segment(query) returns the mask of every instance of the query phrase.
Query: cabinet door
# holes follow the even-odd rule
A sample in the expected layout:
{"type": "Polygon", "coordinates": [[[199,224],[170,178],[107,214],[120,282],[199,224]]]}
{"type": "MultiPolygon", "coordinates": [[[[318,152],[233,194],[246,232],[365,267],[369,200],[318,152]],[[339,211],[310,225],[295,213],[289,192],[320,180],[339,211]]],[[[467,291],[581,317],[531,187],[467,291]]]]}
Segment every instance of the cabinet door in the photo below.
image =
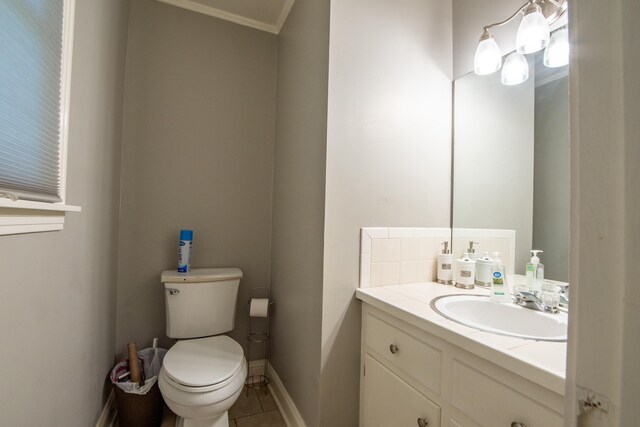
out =
{"type": "Polygon", "coordinates": [[[363,397],[363,427],[440,427],[440,408],[430,400],[416,390],[368,354],[365,356],[365,369],[363,397]]]}
{"type": "Polygon", "coordinates": [[[455,359],[453,363],[452,390],[452,403],[456,408],[479,424],[486,427],[509,427],[515,422],[531,427],[563,427],[563,416],[546,407],[515,389],[486,375],[482,372],[455,359]]]}

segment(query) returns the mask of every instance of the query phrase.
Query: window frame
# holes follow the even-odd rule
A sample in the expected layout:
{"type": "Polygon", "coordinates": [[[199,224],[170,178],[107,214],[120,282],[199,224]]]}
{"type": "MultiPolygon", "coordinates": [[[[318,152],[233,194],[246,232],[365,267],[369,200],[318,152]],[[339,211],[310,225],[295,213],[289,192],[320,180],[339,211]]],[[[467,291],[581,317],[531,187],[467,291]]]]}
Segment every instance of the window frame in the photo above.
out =
{"type": "Polygon", "coordinates": [[[0,198],[0,236],[5,235],[52,231],[58,231],[63,229],[66,212],[80,212],[82,207],[66,204],[67,155],[68,147],[68,131],[73,49],[75,9],[75,0],[64,0],[62,49],[61,64],[60,135],[59,145],[60,155],[60,194],[61,202],[46,202],[4,198],[0,198]]]}

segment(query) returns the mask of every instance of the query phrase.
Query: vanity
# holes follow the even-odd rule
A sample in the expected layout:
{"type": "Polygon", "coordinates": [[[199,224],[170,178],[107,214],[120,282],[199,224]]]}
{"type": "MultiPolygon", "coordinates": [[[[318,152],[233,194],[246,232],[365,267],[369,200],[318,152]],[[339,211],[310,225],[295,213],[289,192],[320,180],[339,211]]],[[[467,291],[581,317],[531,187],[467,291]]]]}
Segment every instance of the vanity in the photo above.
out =
{"type": "Polygon", "coordinates": [[[442,316],[432,308],[431,303],[434,299],[448,295],[487,295],[489,291],[482,289],[465,290],[430,282],[359,288],[355,296],[362,301],[361,379],[360,396],[360,422],[361,426],[498,427],[559,427],[563,425],[566,342],[536,341],[491,333],[468,327],[442,316]]]}
{"type": "MultiPolygon", "coordinates": [[[[360,380],[360,425],[366,427],[561,427],[564,423],[567,313],[558,309],[562,300],[556,288],[568,289],[570,170],[568,67],[549,64],[542,51],[519,56],[524,68],[517,83],[495,72],[470,73],[454,81],[452,209],[450,229],[362,227],[360,247],[360,283],[355,296],[362,301],[362,324],[360,380]],[[489,291],[476,285],[486,285],[486,269],[480,281],[474,276],[478,258],[503,268],[515,302],[500,305],[488,302],[489,291]],[[443,283],[477,286],[469,291],[435,282],[438,278],[443,283]],[[449,313],[462,309],[466,323],[449,313]]],[[[565,34],[566,21],[553,19],[558,38],[565,34]]]]}

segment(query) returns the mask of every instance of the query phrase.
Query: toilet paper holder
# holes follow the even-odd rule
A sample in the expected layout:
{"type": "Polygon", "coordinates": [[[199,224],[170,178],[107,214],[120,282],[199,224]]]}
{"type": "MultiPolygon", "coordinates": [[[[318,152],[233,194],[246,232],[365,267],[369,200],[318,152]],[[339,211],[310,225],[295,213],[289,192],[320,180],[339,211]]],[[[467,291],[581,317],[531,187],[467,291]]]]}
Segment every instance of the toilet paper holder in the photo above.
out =
{"type": "Polygon", "coordinates": [[[248,328],[247,340],[249,341],[248,359],[252,361],[252,348],[261,344],[264,350],[264,364],[262,368],[262,374],[249,375],[245,381],[247,397],[250,389],[260,390],[264,388],[264,394],[266,395],[268,391],[267,387],[270,381],[266,374],[269,352],[270,333],[269,328],[270,314],[274,301],[270,299],[269,289],[264,287],[251,288],[251,296],[247,304],[248,328]],[[268,299],[266,317],[251,317],[251,305],[254,299],[268,299]],[[258,329],[258,323],[262,323],[262,328],[258,329]]]}

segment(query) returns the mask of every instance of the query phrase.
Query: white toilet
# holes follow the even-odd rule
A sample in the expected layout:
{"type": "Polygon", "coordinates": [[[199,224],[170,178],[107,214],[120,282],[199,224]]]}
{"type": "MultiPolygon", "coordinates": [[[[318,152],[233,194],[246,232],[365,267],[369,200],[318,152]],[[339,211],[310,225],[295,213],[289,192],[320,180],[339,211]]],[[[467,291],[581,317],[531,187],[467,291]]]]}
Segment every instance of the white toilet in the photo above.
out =
{"type": "Polygon", "coordinates": [[[188,427],[228,427],[228,411],[242,391],[247,374],[247,363],[241,346],[223,333],[234,330],[237,295],[242,272],[235,268],[212,268],[208,269],[194,269],[187,274],[170,271],[163,272],[161,278],[165,288],[166,332],[168,336],[179,340],[166,354],[159,376],[158,383],[164,399],[169,408],[180,417],[177,425],[188,427]]]}

